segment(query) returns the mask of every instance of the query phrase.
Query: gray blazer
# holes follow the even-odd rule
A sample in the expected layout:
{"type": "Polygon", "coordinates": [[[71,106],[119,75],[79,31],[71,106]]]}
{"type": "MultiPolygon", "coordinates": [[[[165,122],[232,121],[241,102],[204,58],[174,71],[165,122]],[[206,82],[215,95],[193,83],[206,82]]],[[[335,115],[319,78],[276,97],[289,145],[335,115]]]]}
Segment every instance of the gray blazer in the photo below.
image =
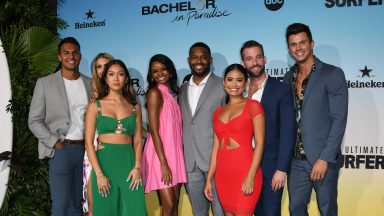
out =
{"type": "MultiPolygon", "coordinates": [[[[54,146],[58,139],[63,141],[70,126],[71,122],[68,102],[63,79],[61,73],[61,69],[55,73],[42,78],[38,79],[36,83],[32,100],[29,113],[28,124],[31,131],[38,140],[38,144],[39,158],[42,159],[46,157],[52,158],[54,155],[54,146]]],[[[90,97],[91,87],[91,79],[84,75],[80,74],[84,84],[88,98],[90,97]]]]}
{"type": "Polygon", "coordinates": [[[189,81],[184,83],[181,87],[179,98],[179,101],[182,113],[183,125],[183,135],[184,153],[186,168],[187,172],[191,172],[196,161],[197,166],[203,171],[207,171],[209,166],[210,158],[213,142],[213,134],[212,119],[214,111],[221,106],[225,104],[225,93],[223,89],[222,79],[214,74],[212,72],[199,98],[194,117],[192,114],[189,103],[188,94],[189,81]]]}
{"type": "MultiPolygon", "coordinates": [[[[346,128],[348,109],[348,90],[344,72],[339,68],[322,62],[318,59],[315,64],[316,70],[312,72],[305,92],[301,116],[302,132],[302,136],[305,153],[309,161],[314,164],[318,158],[327,161],[330,163],[336,164],[341,162],[341,144],[346,128]]],[[[294,70],[292,69],[285,75],[284,82],[291,83],[291,78],[294,70]]]]}

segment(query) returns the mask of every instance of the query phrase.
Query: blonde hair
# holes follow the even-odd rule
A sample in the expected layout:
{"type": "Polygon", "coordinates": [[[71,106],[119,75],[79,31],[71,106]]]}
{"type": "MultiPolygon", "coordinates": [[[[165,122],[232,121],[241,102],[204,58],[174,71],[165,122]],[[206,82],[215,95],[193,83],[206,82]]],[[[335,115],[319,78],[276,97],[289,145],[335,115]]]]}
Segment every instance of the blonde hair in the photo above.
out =
{"type": "Polygon", "coordinates": [[[97,73],[96,66],[96,62],[101,58],[103,58],[109,60],[109,61],[114,59],[112,55],[108,53],[100,53],[96,55],[91,64],[92,78],[92,92],[90,100],[92,102],[96,100],[99,96],[100,88],[100,82],[101,84],[100,78],[97,73]]]}

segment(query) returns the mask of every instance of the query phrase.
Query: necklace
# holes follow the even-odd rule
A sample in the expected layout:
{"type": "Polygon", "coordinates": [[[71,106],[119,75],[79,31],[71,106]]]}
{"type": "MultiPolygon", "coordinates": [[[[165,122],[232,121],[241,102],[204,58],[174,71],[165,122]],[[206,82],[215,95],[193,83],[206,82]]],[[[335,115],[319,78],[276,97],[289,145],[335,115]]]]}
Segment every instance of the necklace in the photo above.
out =
{"type": "MultiPolygon", "coordinates": [[[[118,121],[115,131],[116,134],[120,134],[124,131],[126,131],[125,127],[124,129],[122,124],[120,119],[119,121],[118,119],[118,121]]],[[[118,118],[119,108],[119,103],[116,103],[117,109],[116,117],[117,116],[118,118]]]]}

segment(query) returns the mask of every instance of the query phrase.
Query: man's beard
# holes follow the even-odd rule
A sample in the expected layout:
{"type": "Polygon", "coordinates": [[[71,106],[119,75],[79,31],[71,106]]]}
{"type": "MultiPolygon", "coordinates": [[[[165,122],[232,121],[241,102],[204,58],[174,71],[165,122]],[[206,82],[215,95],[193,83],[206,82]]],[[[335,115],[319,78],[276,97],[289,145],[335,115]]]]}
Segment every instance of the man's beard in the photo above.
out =
{"type": "Polygon", "coordinates": [[[204,70],[202,73],[198,73],[193,70],[191,70],[191,71],[193,75],[194,76],[199,77],[203,77],[207,75],[210,71],[210,69],[206,69],[208,70],[204,70]]]}
{"type": "Polygon", "coordinates": [[[251,78],[259,78],[263,73],[264,75],[265,70],[265,66],[255,65],[253,66],[249,69],[247,69],[248,73],[251,78]],[[256,74],[251,70],[256,67],[260,67],[262,69],[256,74]]]}

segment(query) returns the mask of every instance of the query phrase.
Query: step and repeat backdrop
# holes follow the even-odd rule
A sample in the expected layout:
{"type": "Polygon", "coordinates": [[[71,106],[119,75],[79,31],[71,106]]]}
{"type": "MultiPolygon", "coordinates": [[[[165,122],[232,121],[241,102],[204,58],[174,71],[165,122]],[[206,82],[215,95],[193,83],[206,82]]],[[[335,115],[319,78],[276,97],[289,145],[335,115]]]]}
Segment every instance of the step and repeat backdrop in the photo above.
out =
{"type": "MultiPolygon", "coordinates": [[[[342,147],[344,162],[339,181],[339,215],[354,216],[384,216],[384,189],[383,185],[384,173],[384,65],[383,55],[384,45],[383,38],[384,0],[318,0],[314,1],[300,0],[244,0],[240,1],[226,0],[193,0],[189,1],[167,0],[162,1],[156,0],[127,1],[121,0],[66,0],[58,9],[58,15],[68,23],[68,27],[60,32],[61,37],[73,36],[79,40],[83,57],[81,64],[81,72],[91,77],[91,61],[97,53],[107,52],[124,61],[128,67],[132,77],[132,84],[143,102],[146,86],[145,78],[147,74],[149,58],[155,54],[163,53],[173,60],[177,68],[180,82],[190,71],[187,61],[189,46],[198,41],[202,41],[209,45],[212,51],[213,59],[212,71],[221,76],[224,69],[230,64],[241,62],[239,50],[243,42],[252,39],[263,44],[268,62],[266,69],[270,76],[282,78],[294,62],[288,54],[285,38],[285,28],[293,22],[301,22],[310,26],[315,44],[314,53],[320,60],[341,67],[346,75],[350,98],[348,124],[342,147]]],[[[160,215],[160,209],[156,193],[146,195],[149,215],[160,215]]],[[[181,198],[181,215],[193,215],[184,189],[181,198]]],[[[319,215],[314,195],[310,204],[310,215],[319,215]]],[[[288,195],[284,192],[282,214],[288,216],[288,195]]]]}

